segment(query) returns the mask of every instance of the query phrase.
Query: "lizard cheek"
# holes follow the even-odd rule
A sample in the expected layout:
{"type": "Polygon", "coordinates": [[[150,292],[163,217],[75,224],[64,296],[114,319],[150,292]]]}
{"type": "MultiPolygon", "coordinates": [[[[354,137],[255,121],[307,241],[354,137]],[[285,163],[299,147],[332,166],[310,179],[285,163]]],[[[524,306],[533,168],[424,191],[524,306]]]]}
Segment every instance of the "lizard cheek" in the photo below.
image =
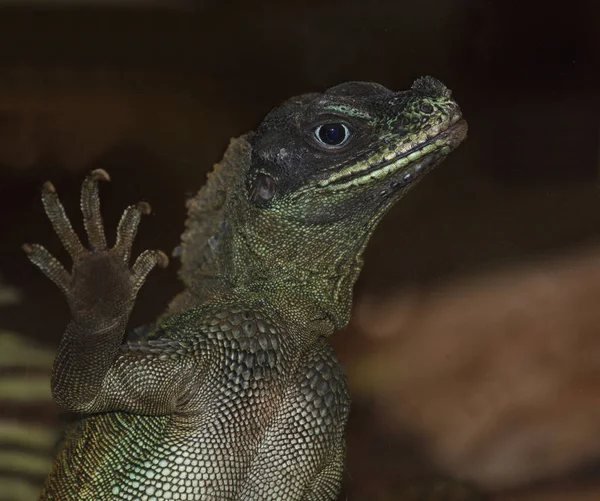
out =
{"type": "Polygon", "coordinates": [[[265,202],[270,200],[274,197],[276,190],[276,184],[275,180],[271,177],[266,175],[259,175],[256,180],[251,194],[251,199],[255,202],[265,202]]]}

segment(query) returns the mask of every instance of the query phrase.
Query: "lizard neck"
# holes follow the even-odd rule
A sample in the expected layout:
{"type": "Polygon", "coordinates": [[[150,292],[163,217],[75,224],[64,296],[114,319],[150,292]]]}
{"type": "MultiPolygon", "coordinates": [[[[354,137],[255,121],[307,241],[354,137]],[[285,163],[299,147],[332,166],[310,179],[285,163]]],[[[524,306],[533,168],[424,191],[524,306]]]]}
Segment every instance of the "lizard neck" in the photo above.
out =
{"type": "Polygon", "coordinates": [[[291,244],[283,248],[273,245],[268,227],[245,225],[240,228],[233,227],[219,238],[221,244],[216,272],[202,274],[179,296],[171,304],[170,311],[181,310],[214,300],[221,300],[225,298],[240,297],[251,304],[264,302],[273,305],[288,325],[293,324],[306,329],[319,324],[319,335],[330,335],[334,329],[341,329],[349,323],[353,288],[362,267],[362,251],[368,236],[348,235],[348,229],[335,227],[323,228],[278,228],[290,235],[299,235],[291,244]]]}
{"type": "Polygon", "coordinates": [[[323,275],[310,270],[294,270],[298,273],[262,280],[252,280],[245,283],[232,284],[226,277],[208,276],[192,289],[188,288],[178,295],[171,303],[168,310],[171,314],[214,301],[228,301],[237,298],[251,306],[266,306],[276,311],[286,325],[297,327],[318,336],[330,336],[335,329],[343,329],[349,322],[352,303],[352,289],[360,270],[361,263],[357,262],[354,266],[349,265],[337,275],[323,275]]]}
{"type": "Polygon", "coordinates": [[[275,304],[285,306],[291,317],[308,323],[317,318],[327,318],[336,330],[346,326],[350,317],[353,288],[362,267],[362,251],[369,236],[357,234],[353,236],[346,226],[331,225],[318,227],[288,222],[289,228],[283,227],[279,219],[277,229],[293,236],[284,247],[278,246],[268,225],[246,225],[235,232],[231,267],[227,269],[234,270],[231,281],[236,289],[244,289],[254,296],[267,298],[275,304]]]}
{"type": "Polygon", "coordinates": [[[352,289],[360,268],[344,270],[342,274],[325,276],[320,274],[314,275],[311,270],[296,270],[297,274],[277,278],[263,282],[252,282],[248,284],[247,289],[249,295],[261,298],[276,306],[281,315],[288,324],[296,324],[305,328],[311,326],[316,323],[325,327],[326,332],[319,332],[320,335],[330,335],[334,329],[342,329],[349,322],[352,303],[352,289]]]}

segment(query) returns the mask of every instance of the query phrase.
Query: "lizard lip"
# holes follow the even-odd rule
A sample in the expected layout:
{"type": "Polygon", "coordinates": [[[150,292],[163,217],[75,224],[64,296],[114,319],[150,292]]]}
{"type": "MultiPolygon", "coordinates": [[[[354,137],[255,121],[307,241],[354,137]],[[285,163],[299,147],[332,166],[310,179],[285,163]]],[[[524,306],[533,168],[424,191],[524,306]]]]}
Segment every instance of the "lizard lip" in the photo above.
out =
{"type": "Polygon", "coordinates": [[[334,179],[330,178],[324,181],[323,185],[328,185],[337,189],[372,183],[380,179],[402,172],[403,174],[400,180],[396,179],[390,184],[393,189],[400,188],[405,186],[427,172],[443,158],[458,146],[467,137],[467,123],[462,117],[458,116],[445,128],[409,149],[400,153],[395,153],[372,165],[365,169],[346,173],[334,179]]]}

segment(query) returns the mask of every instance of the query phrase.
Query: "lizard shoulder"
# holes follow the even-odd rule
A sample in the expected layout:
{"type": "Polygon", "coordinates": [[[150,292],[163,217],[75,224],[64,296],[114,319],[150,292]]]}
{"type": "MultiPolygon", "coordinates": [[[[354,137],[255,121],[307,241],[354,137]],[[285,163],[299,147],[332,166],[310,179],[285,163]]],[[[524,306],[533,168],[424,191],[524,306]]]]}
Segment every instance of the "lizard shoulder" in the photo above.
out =
{"type": "MultiPolygon", "coordinates": [[[[277,365],[283,354],[288,350],[284,328],[278,320],[263,310],[236,302],[220,302],[215,304],[207,304],[174,314],[164,319],[153,332],[152,336],[173,347],[176,351],[181,349],[195,351],[217,347],[222,354],[233,352],[257,357],[260,365],[277,365]]],[[[151,343],[151,339],[144,342],[151,343]]]]}

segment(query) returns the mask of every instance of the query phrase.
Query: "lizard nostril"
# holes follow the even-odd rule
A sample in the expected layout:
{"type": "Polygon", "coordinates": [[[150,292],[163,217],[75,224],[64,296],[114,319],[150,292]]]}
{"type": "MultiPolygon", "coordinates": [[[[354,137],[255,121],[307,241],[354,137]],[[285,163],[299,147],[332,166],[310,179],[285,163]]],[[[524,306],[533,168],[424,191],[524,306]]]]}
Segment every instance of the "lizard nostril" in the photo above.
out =
{"type": "Polygon", "coordinates": [[[419,106],[419,110],[423,113],[428,114],[432,113],[434,110],[433,106],[431,104],[427,103],[424,103],[419,106]]]}

